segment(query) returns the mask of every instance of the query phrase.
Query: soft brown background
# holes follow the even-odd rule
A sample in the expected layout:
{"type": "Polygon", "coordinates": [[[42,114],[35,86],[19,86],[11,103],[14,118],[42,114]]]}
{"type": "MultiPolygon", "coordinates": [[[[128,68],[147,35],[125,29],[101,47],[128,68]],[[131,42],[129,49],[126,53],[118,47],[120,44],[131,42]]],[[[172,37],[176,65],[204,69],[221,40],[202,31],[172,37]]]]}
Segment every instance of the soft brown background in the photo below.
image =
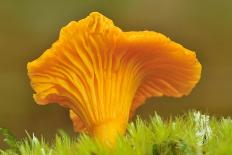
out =
{"type": "Polygon", "coordinates": [[[68,111],[56,105],[40,106],[35,104],[32,98],[32,90],[29,84],[26,67],[27,62],[36,58],[56,40],[60,29],[72,20],[78,20],[84,18],[92,11],[99,11],[114,21],[116,25],[126,31],[133,30],[151,30],[163,33],[168,36],[173,40],[180,43],[190,49],[197,51],[197,55],[203,66],[202,79],[190,96],[181,99],[165,98],[155,98],[149,99],[145,105],[138,110],[138,114],[146,118],[156,110],[161,116],[167,116],[181,113],[190,109],[198,109],[211,115],[232,116],[232,63],[231,59],[232,33],[232,1],[228,0],[194,0],[190,1],[180,0],[131,0],[127,1],[113,0],[67,0],[63,1],[59,0],[44,0],[37,1],[27,0],[0,0],[0,127],[6,127],[19,137],[25,136],[25,130],[31,133],[38,135],[42,134],[46,137],[50,137],[54,135],[57,129],[62,128],[72,134],[72,128],[71,123],[68,117],[68,111]]]}

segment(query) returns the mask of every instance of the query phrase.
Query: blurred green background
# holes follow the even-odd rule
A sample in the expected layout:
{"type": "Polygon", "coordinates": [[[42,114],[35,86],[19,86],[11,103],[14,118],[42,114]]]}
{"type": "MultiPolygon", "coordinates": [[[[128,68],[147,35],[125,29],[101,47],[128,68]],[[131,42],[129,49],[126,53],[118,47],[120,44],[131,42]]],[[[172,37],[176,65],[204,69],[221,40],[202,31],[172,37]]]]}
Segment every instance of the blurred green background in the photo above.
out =
{"type": "Polygon", "coordinates": [[[123,1],[117,0],[68,0],[64,1],[58,0],[43,0],[37,1],[27,0],[0,0],[0,89],[0,127],[7,127],[19,137],[25,137],[25,129],[30,133],[34,133],[39,136],[41,133],[46,137],[52,137],[59,128],[64,129],[73,135],[71,120],[70,122],[67,110],[56,105],[39,106],[33,101],[32,96],[33,92],[30,86],[26,68],[26,63],[41,55],[58,37],[60,29],[72,20],[78,20],[84,18],[92,11],[98,11],[113,20],[115,24],[125,31],[135,30],[151,30],[163,33],[168,36],[173,40],[192,50],[197,51],[197,56],[202,64],[203,68],[201,81],[190,95],[181,99],[165,98],[155,98],[149,99],[145,105],[138,110],[138,114],[143,118],[146,118],[156,110],[161,115],[165,117],[172,115],[180,114],[189,109],[198,109],[213,115],[219,116],[232,116],[232,53],[231,49],[232,43],[232,0],[194,0],[190,1],[180,0],[127,0],[123,1]]]}

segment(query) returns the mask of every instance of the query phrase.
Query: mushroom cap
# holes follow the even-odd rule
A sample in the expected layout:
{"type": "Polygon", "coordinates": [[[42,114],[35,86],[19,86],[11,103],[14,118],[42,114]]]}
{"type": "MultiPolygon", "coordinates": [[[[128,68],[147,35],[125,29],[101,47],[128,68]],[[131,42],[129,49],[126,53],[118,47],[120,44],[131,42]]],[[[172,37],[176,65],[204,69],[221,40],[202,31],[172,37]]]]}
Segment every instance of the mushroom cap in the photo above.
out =
{"type": "MultiPolygon", "coordinates": [[[[197,59],[195,53],[172,41],[165,36],[159,33],[150,31],[128,32],[124,32],[119,28],[115,26],[111,20],[99,13],[93,12],[86,18],[77,22],[73,21],[63,28],[60,33],[59,39],[37,59],[27,64],[28,72],[32,86],[35,91],[34,97],[35,101],[39,104],[57,103],[70,109],[70,116],[73,121],[74,127],[76,131],[83,131],[90,132],[91,128],[98,125],[98,122],[110,122],[108,121],[115,118],[122,120],[120,134],[124,133],[129,116],[131,117],[136,109],[144,103],[145,99],[153,96],[158,97],[163,96],[180,97],[184,95],[188,95],[199,80],[201,73],[201,65],[197,59]]],[[[120,123],[114,123],[113,127],[120,128],[120,123]]]]}
{"type": "Polygon", "coordinates": [[[165,96],[174,97],[178,98],[189,94],[198,82],[200,80],[202,67],[198,60],[197,60],[195,52],[189,50],[185,48],[181,45],[172,41],[167,37],[159,33],[148,31],[141,32],[125,32],[126,35],[129,41],[130,46],[129,50],[135,53],[143,53],[144,62],[142,70],[145,72],[144,78],[136,92],[133,102],[131,110],[131,116],[133,113],[139,106],[143,104],[146,99],[150,97],[158,97],[165,96]]]}

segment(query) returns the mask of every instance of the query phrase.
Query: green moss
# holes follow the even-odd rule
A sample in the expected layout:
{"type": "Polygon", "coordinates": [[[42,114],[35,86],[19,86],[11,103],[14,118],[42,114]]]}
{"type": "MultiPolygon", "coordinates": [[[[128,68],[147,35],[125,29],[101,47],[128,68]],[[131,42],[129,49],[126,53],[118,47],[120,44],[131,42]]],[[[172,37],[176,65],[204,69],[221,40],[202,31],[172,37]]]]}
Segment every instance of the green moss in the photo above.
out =
{"type": "Polygon", "coordinates": [[[162,120],[161,117],[156,114],[150,118],[150,121],[144,121],[139,118],[136,121],[129,124],[126,135],[118,138],[115,147],[110,149],[102,145],[96,140],[88,136],[83,134],[77,137],[69,137],[65,132],[61,131],[59,132],[54,140],[53,144],[49,144],[42,138],[39,139],[34,136],[29,136],[22,140],[17,141],[7,129],[0,129],[0,133],[2,133],[5,138],[5,142],[9,145],[9,149],[5,150],[0,150],[0,154],[7,155],[19,154],[28,155],[105,155],[167,155],[200,155],[204,154],[209,155],[232,155],[232,120],[229,118],[223,118],[219,119],[211,118],[198,112],[190,112],[184,115],[176,117],[167,121],[162,120]]]}

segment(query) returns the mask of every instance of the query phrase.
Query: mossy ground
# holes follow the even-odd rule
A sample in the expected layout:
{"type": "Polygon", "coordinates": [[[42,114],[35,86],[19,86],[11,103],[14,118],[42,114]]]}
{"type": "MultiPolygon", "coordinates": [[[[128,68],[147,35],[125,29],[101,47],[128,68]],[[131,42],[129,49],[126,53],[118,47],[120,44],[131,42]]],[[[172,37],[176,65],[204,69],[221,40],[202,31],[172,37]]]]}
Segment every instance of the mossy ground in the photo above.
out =
{"type": "Polygon", "coordinates": [[[198,112],[189,112],[182,116],[178,116],[165,121],[161,119],[161,117],[155,114],[149,121],[143,121],[138,117],[136,121],[129,124],[126,135],[118,138],[115,146],[110,148],[100,144],[98,141],[84,134],[76,137],[71,137],[61,130],[51,144],[42,138],[36,138],[38,137],[27,135],[29,136],[22,140],[18,140],[6,129],[0,129],[1,134],[5,136],[5,141],[10,147],[6,150],[0,150],[0,154],[7,155],[13,155],[17,154],[28,155],[109,155],[174,155],[203,155],[232,155],[232,120],[229,118],[223,118],[217,119],[213,117],[209,118],[207,115],[203,115],[198,112]]]}

